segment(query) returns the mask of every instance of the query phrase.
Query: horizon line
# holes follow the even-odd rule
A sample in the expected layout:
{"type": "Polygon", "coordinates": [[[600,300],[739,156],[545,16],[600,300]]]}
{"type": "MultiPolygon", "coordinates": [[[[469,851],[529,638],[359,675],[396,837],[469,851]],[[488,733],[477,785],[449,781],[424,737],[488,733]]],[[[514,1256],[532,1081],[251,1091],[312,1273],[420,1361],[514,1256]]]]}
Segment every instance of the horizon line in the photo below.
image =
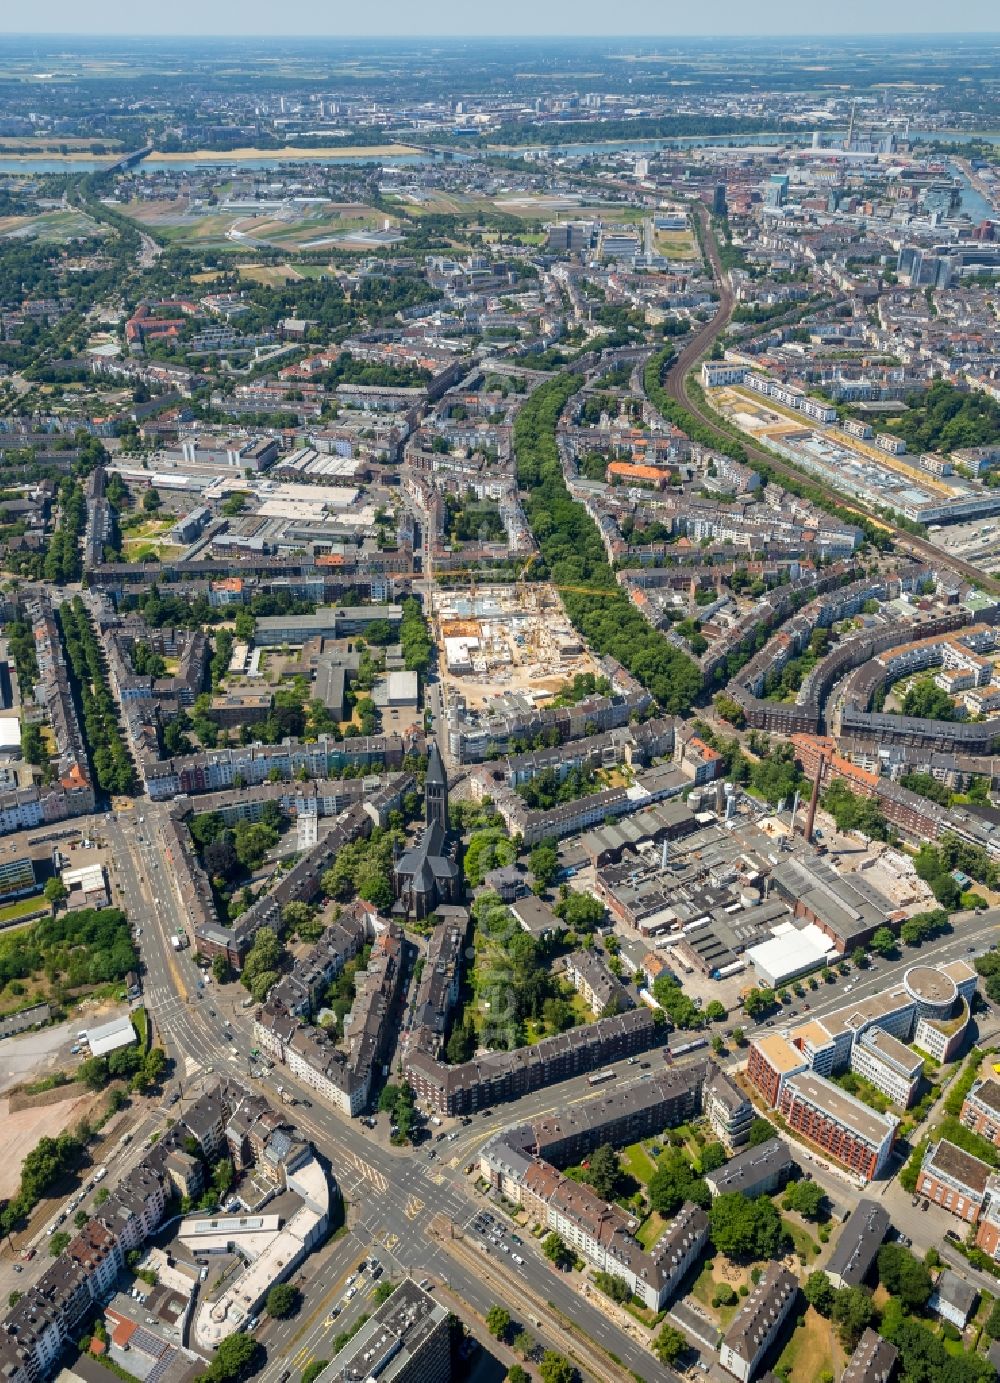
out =
{"type": "Polygon", "coordinates": [[[316,30],[280,34],[266,31],[252,34],[231,32],[227,33],[120,31],[45,31],[6,29],[0,28],[0,38],[63,39],[133,38],[158,39],[192,38],[200,41],[211,40],[272,41],[277,38],[300,39],[326,38],[380,43],[414,38],[437,42],[558,40],[570,44],[583,40],[702,41],[732,40],[736,41],[860,40],[883,39],[904,43],[907,39],[941,38],[1000,37],[1000,28],[955,30],[917,29],[908,31],[905,35],[890,31],[873,31],[742,33],[644,33],[598,32],[569,35],[562,33],[476,34],[436,33],[400,31],[394,34],[347,34],[316,30]]]}

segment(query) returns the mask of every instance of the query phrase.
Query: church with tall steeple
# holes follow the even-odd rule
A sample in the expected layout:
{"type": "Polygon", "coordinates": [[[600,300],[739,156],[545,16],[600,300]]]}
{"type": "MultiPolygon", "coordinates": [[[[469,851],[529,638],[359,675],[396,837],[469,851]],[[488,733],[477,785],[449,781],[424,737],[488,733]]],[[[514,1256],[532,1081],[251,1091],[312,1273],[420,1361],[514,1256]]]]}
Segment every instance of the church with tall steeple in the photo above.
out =
{"type": "Polygon", "coordinates": [[[428,826],[435,820],[446,834],[449,829],[448,806],[448,787],[447,776],[436,740],[431,740],[424,788],[425,794],[425,821],[428,826]]]}
{"type": "Polygon", "coordinates": [[[450,842],[447,775],[436,741],[431,740],[425,782],[425,823],[418,842],[403,854],[394,867],[394,915],[421,919],[431,914],[439,904],[460,902],[462,886],[454,842],[450,842]]]}

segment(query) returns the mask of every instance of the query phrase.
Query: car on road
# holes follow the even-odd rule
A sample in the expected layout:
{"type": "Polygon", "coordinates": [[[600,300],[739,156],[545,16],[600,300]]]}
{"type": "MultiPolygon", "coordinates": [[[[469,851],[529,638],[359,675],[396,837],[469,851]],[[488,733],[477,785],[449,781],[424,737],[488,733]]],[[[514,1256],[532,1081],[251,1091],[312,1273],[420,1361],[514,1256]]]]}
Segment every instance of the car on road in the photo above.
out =
{"type": "Polygon", "coordinates": [[[523,1266],[525,1261],[520,1255],[516,1253],[512,1253],[511,1256],[513,1261],[520,1266],[523,1266]]]}
{"type": "Polygon", "coordinates": [[[248,1325],[248,1329],[252,1330],[256,1329],[260,1322],[259,1316],[254,1316],[249,1320],[248,1325]]]}
{"type": "Polygon", "coordinates": [[[23,1264],[15,1263],[13,1267],[14,1272],[19,1274],[23,1272],[23,1264]]]}

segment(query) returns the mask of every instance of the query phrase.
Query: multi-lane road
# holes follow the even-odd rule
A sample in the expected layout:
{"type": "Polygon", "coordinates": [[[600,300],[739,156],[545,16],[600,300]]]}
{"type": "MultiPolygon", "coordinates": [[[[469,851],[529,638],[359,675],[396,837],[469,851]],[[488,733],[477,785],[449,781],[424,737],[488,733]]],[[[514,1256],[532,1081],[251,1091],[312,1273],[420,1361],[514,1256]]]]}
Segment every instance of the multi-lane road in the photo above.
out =
{"type": "MultiPolygon", "coordinates": [[[[378,1257],[388,1281],[407,1273],[445,1285],[480,1316],[497,1300],[524,1304],[521,1321],[544,1342],[566,1349],[565,1319],[575,1321],[592,1341],[642,1379],[673,1378],[595,1299],[582,1297],[578,1277],[556,1273],[529,1235],[518,1251],[522,1266],[477,1234],[470,1222],[486,1204],[466,1168],[477,1164],[482,1143],[513,1119],[532,1119],[562,1111],[593,1096],[585,1075],[536,1093],[467,1122],[444,1121],[444,1138],[415,1149],[396,1149],[387,1142],[384,1116],[374,1131],[316,1100],[283,1069],[266,1072],[261,1089],[278,1104],[277,1082],[299,1096],[292,1117],[326,1160],[344,1196],[348,1221],[344,1232],[306,1263],[302,1276],[304,1307],[291,1322],[265,1322],[261,1329],[270,1356],[263,1383],[273,1383],[287,1366],[299,1371],[316,1358],[328,1358],[334,1336],[371,1305],[374,1281],[365,1278],[347,1301],[347,1280],[362,1258],[378,1257]],[[449,1241],[452,1234],[462,1236],[457,1248],[449,1241]]],[[[145,803],[87,828],[107,840],[118,896],[136,929],[144,964],[144,998],[158,1037],[173,1059],[182,1104],[149,1111],[112,1171],[109,1182],[140,1155],[143,1139],[199,1092],[204,1082],[228,1074],[251,1083],[252,1020],[241,988],[206,981],[188,949],[175,953],[170,940],[187,921],[166,853],[164,807],[145,803]]],[[[864,998],[898,982],[920,953],[910,951],[807,994],[811,1017],[821,1017],[853,997],[864,998]]],[[[932,949],[935,962],[983,950],[996,939],[1000,911],[956,917],[952,934],[932,949]]],[[[632,1065],[622,1060],[614,1069],[622,1084],[662,1070],[664,1057],[655,1051],[632,1065]]],[[[835,1195],[854,1191],[838,1168],[827,1168],[822,1177],[835,1195]]],[[[783,1020],[778,1014],[746,1031],[783,1020]]],[[[804,1015],[801,1000],[789,1006],[804,1015]]]]}
{"type": "MultiPolygon", "coordinates": [[[[533,1242],[525,1245],[521,1267],[502,1254],[482,1253],[483,1268],[472,1272],[465,1254],[451,1252],[432,1222],[464,1235],[482,1200],[466,1167],[476,1160],[480,1144],[514,1115],[502,1106],[490,1119],[463,1126],[452,1121],[446,1127],[461,1136],[417,1149],[393,1149],[381,1128],[372,1131],[358,1121],[350,1121],[297,1085],[286,1069],[275,1069],[258,1085],[278,1104],[277,1083],[299,1095],[292,1117],[328,1163],[343,1193],[347,1209],[347,1232],[324,1251],[323,1270],[306,1283],[304,1308],[292,1322],[267,1324],[262,1335],[271,1356],[263,1380],[271,1383],[286,1366],[301,1369],[314,1358],[326,1358],[331,1340],[370,1294],[371,1282],[338,1317],[333,1308],[344,1306],[345,1281],[362,1257],[377,1254],[389,1279],[407,1273],[445,1284],[481,1316],[504,1292],[539,1303],[532,1313],[541,1323],[534,1333],[558,1346],[559,1325],[547,1302],[623,1363],[620,1375],[654,1380],[672,1377],[644,1348],[580,1295],[572,1278],[554,1271],[533,1242]]],[[[144,963],[144,998],[159,1038],[173,1058],[184,1094],[196,1092],[205,1076],[230,1075],[250,1083],[251,1016],[242,1006],[243,990],[205,982],[188,949],[175,954],[170,939],[187,920],[170,871],[161,827],[165,809],[145,802],[131,812],[116,815],[99,826],[110,846],[119,896],[140,933],[138,940],[144,963]]],[[[530,1098],[518,1108],[518,1115],[559,1108],[587,1096],[589,1089],[583,1079],[530,1098]]]]}

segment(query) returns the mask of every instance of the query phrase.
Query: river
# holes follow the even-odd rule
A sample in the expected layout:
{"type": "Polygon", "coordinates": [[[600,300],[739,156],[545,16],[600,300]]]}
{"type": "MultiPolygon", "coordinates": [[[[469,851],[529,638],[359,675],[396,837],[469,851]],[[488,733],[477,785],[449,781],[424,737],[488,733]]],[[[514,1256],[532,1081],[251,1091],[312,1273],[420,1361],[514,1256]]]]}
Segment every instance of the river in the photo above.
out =
{"type": "MultiPolygon", "coordinates": [[[[669,149],[712,146],[742,149],[773,145],[811,145],[812,132],[797,133],[766,132],[750,135],[687,136],[670,138],[624,140],[560,145],[524,145],[491,151],[496,157],[517,158],[526,154],[544,152],[553,156],[581,157],[615,153],[651,153],[669,149]]],[[[377,156],[358,154],[336,159],[325,153],[301,152],[290,158],[264,153],[259,157],[234,159],[224,151],[188,159],[145,158],[139,166],[147,169],[189,171],[213,167],[242,170],[268,170],[291,163],[324,162],[331,164],[362,164],[376,161],[397,166],[418,165],[439,160],[443,155],[434,151],[377,156]]],[[[0,157],[0,173],[24,174],[94,172],[108,167],[114,159],[85,158],[69,160],[0,157]]],[[[990,140],[1000,143],[1000,132],[951,132],[916,130],[909,137],[915,142],[940,140],[963,144],[979,140],[990,140]]],[[[474,153],[456,149],[451,156],[456,163],[475,158],[474,153]]],[[[828,137],[842,136],[843,131],[830,131],[828,137]]],[[[974,219],[982,219],[982,213],[969,211],[974,219]]],[[[973,198],[986,205],[982,198],[973,191],[973,198]]]]}

